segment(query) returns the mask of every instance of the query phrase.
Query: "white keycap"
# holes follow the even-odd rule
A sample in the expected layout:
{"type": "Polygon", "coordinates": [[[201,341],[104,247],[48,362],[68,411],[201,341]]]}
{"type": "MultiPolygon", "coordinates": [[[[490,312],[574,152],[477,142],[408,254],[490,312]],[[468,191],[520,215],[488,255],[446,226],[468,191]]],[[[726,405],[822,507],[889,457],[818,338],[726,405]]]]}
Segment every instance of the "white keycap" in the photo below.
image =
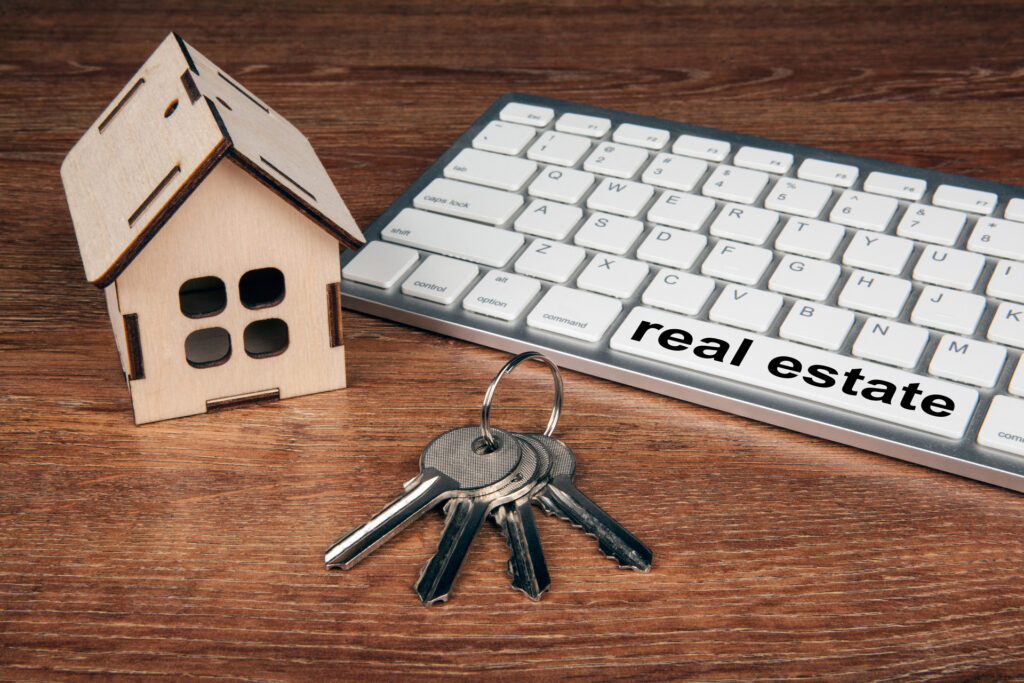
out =
{"type": "Polygon", "coordinates": [[[601,254],[596,254],[577,278],[577,286],[584,289],[619,298],[627,298],[633,295],[636,290],[645,279],[649,271],[648,264],[638,261],[601,254]]]}
{"type": "Polygon", "coordinates": [[[966,221],[966,215],[962,212],[921,204],[913,204],[908,206],[896,229],[898,235],[912,239],[948,246],[952,246],[957,242],[960,233],[966,221]]]}
{"type": "Polygon", "coordinates": [[[918,179],[875,171],[870,173],[864,181],[864,191],[917,202],[922,198],[927,187],[926,181],[918,179]]]}
{"type": "Polygon", "coordinates": [[[636,253],[637,259],[681,269],[690,269],[703,252],[707,244],[707,237],[701,234],[666,227],[654,226],[648,236],[638,248],[636,253]]]}
{"type": "Polygon", "coordinates": [[[513,102],[505,105],[499,115],[502,120],[517,123],[540,127],[546,126],[550,122],[554,115],[554,111],[550,108],[513,102]]]}
{"type": "Polygon", "coordinates": [[[1014,198],[1009,200],[1004,211],[1004,217],[1009,220],[1021,222],[1024,222],[1024,198],[1014,198]]]}
{"type": "Polygon", "coordinates": [[[619,179],[607,178],[602,181],[587,199],[587,206],[594,210],[604,211],[630,217],[636,216],[648,202],[653,195],[654,191],[650,185],[619,179]]]}
{"type": "Polygon", "coordinates": [[[583,166],[584,170],[620,178],[632,178],[648,158],[648,153],[645,149],[616,143],[603,142],[598,145],[586,160],[583,166]]]}
{"type": "Polygon", "coordinates": [[[985,308],[985,297],[978,295],[929,285],[923,289],[911,314],[911,323],[959,334],[972,334],[985,308]]]}
{"type": "Polygon", "coordinates": [[[515,230],[552,239],[560,240],[565,239],[582,218],[583,210],[578,207],[545,200],[533,200],[516,219],[514,223],[515,230]]]}
{"type": "Polygon", "coordinates": [[[689,315],[697,315],[715,289],[715,282],[710,278],[670,269],[664,269],[657,274],[643,293],[642,300],[645,304],[689,315]]]}
{"type": "Polygon", "coordinates": [[[709,311],[709,320],[762,333],[770,328],[783,303],[783,298],[776,294],[731,284],[727,284],[709,311]]]}
{"type": "Polygon", "coordinates": [[[797,176],[805,180],[825,183],[842,187],[851,187],[859,174],[859,169],[853,166],[816,159],[806,159],[798,169],[797,176]]]}
{"type": "Polygon", "coordinates": [[[699,230],[715,208],[716,204],[712,199],[696,195],[667,191],[661,194],[648,211],[647,220],[652,222],[693,231],[699,230]]]}
{"type": "Polygon", "coordinates": [[[767,172],[782,174],[789,170],[794,159],[792,154],[759,148],[744,146],[737,151],[733,161],[734,165],[767,172]]]}
{"type": "Polygon", "coordinates": [[[566,282],[575,272],[586,256],[585,250],[580,247],[538,239],[531,243],[515,263],[514,270],[519,273],[558,283],[566,282]]]}
{"type": "Polygon", "coordinates": [[[771,290],[821,302],[828,297],[841,273],[841,268],[836,264],[798,256],[784,255],[769,281],[768,286],[771,290]]]}
{"type": "Polygon", "coordinates": [[[1024,457],[1024,422],[1021,418],[1024,413],[1024,400],[995,395],[978,434],[978,444],[1024,457]]]}
{"type": "Polygon", "coordinates": [[[763,244],[768,238],[778,222],[779,216],[776,212],[760,208],[729,203],[724,206],[710,227],[710,234],[721,237],[756,245],[763,244]]]}
{"type": "Polygon", "coordinates": [[[986,215],[991,214],[998,201],[997,195],[993,193],[980,191],[944,184],[936,188],[933,198],[932,203],[938,206],[986,215]]]}
{"type": "Polygon", "coordinates": [[[578,245],[616,254],[622,254],[629,250],[643,231],[643,222],[636,220],[603,213],[596,212],[589,215],[587,219],[574,236],[574,242],[578,245]]]}
{"type": "Polygon", "coordinates": [[[1005,363],[1006,351],[1004,347],[967,338],[950,335],[943,335],[939,342],[928,369],[929,374],[981,387],[993,387],[1005,363]]]}
{"type": "Polygon", "coordinates": [[[571,204],[578,202],[591,187],[595,179],[593,174],[578,170],[548,166],[543,169],[529,186],[528,193],[533,196],[571,204]]]}
{"type": "Polygon", "coordinates": [[[1024,348],[1024,305],[1008,303],[1000,303],[995,312],[986,337],[992,341],[1017,347],[1024,348]]]}
{"type": "Polygon", "coordinates": [[[643,182],[662,187],[688,192],[694,189],[707,170],[708,164],[704,161],[687,157],[663,153],[658,153],[645,170],[641,178],[643,182]]]}
{"type": "Polygon", "coordinates": [[[914,245],[912,241],[890,235],[880,234],[862,230],[858,230],[854,233],[842,259],[844,264],[854,267],[863,268],[892,275],[897,275],[902,271],[913,250],[914,245]]]}
{"type": "Polygon", "coordinates": [[[733,167],[724,164],[717,167],[702,187],[702,193],[707,196],[746,204],[750,204],[757,200],[769,180],[768,174],[758,171],[733,167]]]}
{"type": "Polygon", "coordinates": [[[831,211],[830,218],[832,222],[843,225],[875,231],[884,231],[898,207],[898,203],[895,199],[852,190],[844,190],[831,211]]]}
{"type": "Polygon", "coordinates": [[[996,263],[988,284],[986,292],[990,296],[1019,303],[1024,303],[1024,263],[1012,261],[1001,260],[996,263]]]}
{"type": "Polygon", "coordinates": [[[855,269],[850,275],[838,299],[838,304],[843,307],[871,314],[887,317],[895,317],[899,315],[912,288],[910,281],[889,276],[855,269]]]}
{"type": "Polygon", "coordinates": [[[731,147],[730,143],[724,141],[689,135],[681,135],[674,143],[672,149],[673,153],[719,162],[723,161],[729,154],[731,147]]]}
{"type": "Polygon", "coordinates": [[[957,289],[972,290],[985,264],[985,258],[978,254],[943,247],[929,246],[924,249],[913,271],[913,278],[919,281],[957,289]]]}
{"type": "Polygon", "coordinates": [[[512,273],[494,270],[486,274],[463,300],[463,307],[467,310],[508,321],[517,319],[540,291],[540,284],[537,280],[512,273]]]}
{"type": "Polygon", "coordinates": [[[616,142],[640,146],[656,150],[663,148],[667,143],[670,136],[667,130],[637,125],[628,123],[619,124],[613,135],[612,139],[616,142]]]}
{"type": "Polygon", "coordinates": [[[391,287],[399,281],[418,260],[418,252],[412,249],[375,240],[369,242],[357,252],[355,256],[342,270],[343,279],[386,289],[391,287]]]}
{"type": "Polygon", "coordinates": [[[855,315],[849,311],[821,304],[798,300],[794,302],[779,331],[780,337],[834,351],[840,348],[855,320],[855,315]]]}
{"type": "Polygon", "coordinates": [[[721,240],[713,248],[711,252],[702,264],[702,273],[713,277],[717,277],[748,285],[756,284],[772,261],[772,254],[770,250],[729,241],[721,240]]]}
{"type": "Polygon", "coordinates": [[[797,215],[810,218],[817,218],[833,194],[830,186],[818,183],[785,177],[781,177],[765,198],[764,206],[768,209],[797,215]]]}
{"type": "Polygon", "coordinates": [[[530,126],[500,121],[491,121],[474,139],[472,144],[476,149],[517,156],[534,137],[537,130],[530,126]]]}
{"type": "Polygon", "coordinates": [[[480,224],[410,208],[405,208],[380,232],[383,240],[479,263],[493,267],[504,267],[525,242],[523,235],[515,232],[486,226],[480,224]]]}
{"type": "Polygon", "coordinates": [[[775,248],[782,251],[822,259],[830,259],[846,234],[845,229],[834,224],[814,219],[793,217],[789,219],[777,238],[775,242],[775,248]]]}
{"type": "Polygon", "coordinates": [[[865,322],[852,348],[852,352],[855,356],[905,368],[912,368],[916,366],[929,339],[929,334],[926,329],[875,317],[869,317],[865,322]]]}
{"type": "Polygon", "coordinates": [[[519,208],[523,202],[522,195],[443,178],[436,178],[413,199],[414,207],[494,225],[503,225],[519,208]]]}
{"type": "Polygon", "coordinates": [[[769,338],[639,305],[631,311],[609,340],[611,349],[698,372],[702,372],[821,404],[950,438],[961,438],[971,418],[979,393],[974,389],[783,340],[769,338]]]}
{"type": "Polygon", "coordinates": [[[466,262],[437,255],[429,255],[402,284],[401,289],[403,294],[447,305],[454,302],[477,276],[478,266],[466,262]]]}
{"type": "Polygon", "coordinates": [[[1009,392],[1017,396],[1024,396],[1024,355],[1022,355],[1012,376],[1008,388],[1009,392]]]}
{"type": "Polygon", "coordinates": [[[1004,258],[1018,260],[1024,260],[1024,224],[1000,219],[985,218],[979,219],[967,243],[967,249],[973,251],[1004,258]]]}
{"type": "Polygon", "coordinates": [[[525,159],[469,148],[465,148],[444,168],[444,175],[449,178],[511,191],[518,191],[536,170],[538,164],[525,159]]]}
{"type": "Polygon", "coordinates": [[[555,127],[559,131],[592,137],[600,138],[606,134],[610,128],[611,124],[610,120],[606,118],[583,115],[575,113],[563,113],[556,122],[555,127]]]}
{"type": "Polygon", "coordinates": [[[527,326],[591,342],[598,341],[621,311],[621,304],[619,300],[591,292],[556,285],[551,287],[527,317],[527,326]]]}
{"type": "Polygon", "coordinates": [[[537,141],[527,150],[527,157],[537,161],[564,166],[573,166],[589,151],[591,142],[588,138],[567,133],[548,131],[541,134],[537,141]]]}

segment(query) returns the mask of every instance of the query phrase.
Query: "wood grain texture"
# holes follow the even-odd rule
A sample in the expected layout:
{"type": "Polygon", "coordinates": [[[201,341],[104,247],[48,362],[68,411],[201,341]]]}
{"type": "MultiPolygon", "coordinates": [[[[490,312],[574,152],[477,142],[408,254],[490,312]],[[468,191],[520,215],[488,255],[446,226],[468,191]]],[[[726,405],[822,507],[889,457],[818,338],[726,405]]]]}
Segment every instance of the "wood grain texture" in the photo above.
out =
{"type": "MultiPolygon", "coordinates": [[[[101,293],[86,283],[58,175],[62,157],[169,30],[175,30],[306,133],[359,224],[366,227],[497,95],[520,90],[1024,185],[1024,42],[1018,3],[848,2],[593,2],[232,3],[223,6],[8,1],[0,14],[0,416],[0,678],[75,679],[97,674],[287,679],[442,677],[747,680],[784,678],[997,680],[1024,677],[1024,499],[1019,495],[567,371],[566,410],[558,432],[581,456],[577,483],[655,550],[655,568],[648,576],[619,570],[597,553],[595,542],[555,518],[539,518],[554,585],[534,604],[509,589],[501,533],[485,527],[448,605],[420,607],[410,586],[436,543],[442,520],[432,513],[349,573],[323,571],[322,548],[395,495],[433,433],[475,420],[484,390],[505,354],[345,311],[349,389],[135,428],[101,293]]],[[[537,365],[502,386],[494,423],[515,430],[542,425],[550,390],[545,370],[537,365]]]]}

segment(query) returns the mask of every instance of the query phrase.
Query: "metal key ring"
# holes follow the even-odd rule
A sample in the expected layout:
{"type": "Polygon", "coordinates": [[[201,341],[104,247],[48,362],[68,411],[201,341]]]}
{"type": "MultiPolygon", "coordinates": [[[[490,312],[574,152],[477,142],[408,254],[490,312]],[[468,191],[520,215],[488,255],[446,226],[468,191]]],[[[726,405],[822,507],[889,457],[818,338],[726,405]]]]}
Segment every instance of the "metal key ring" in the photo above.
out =
{"type": "Polygon", "coordinates": [[[531,358],[535,358],[548,366],[553,376],[555,387],[554,405],[547,425],[543,433],[546,437],[552,435],[559,419],[561,409],[563,392],[563,382],[557,365],[546,356],[536,351],[528,351],[519,354],[509,360],[492,381],[487,390],[482,407],[481,416],[481,429],[484,441],[489,449],[496,449],[499,445],[495,439],[490,427],[489,416],[492,400],[500,380],[522,362],[531,358]]]}

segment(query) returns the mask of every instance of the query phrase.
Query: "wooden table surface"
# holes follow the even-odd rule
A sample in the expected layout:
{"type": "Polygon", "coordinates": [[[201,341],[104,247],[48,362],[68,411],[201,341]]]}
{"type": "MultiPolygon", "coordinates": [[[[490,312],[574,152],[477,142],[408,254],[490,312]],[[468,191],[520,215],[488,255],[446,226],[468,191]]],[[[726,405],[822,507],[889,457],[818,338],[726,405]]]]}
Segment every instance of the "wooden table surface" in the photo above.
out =
{"type": "MultiPolygon", "coordinates": [[[[101,292],[86,284],[58,172],[64,154],[171,29],[178,33],[306,132],[360,225],[366,226],[500,94],[519,90],[1024,185],[1024,32],[1018,3],[848,2],[594,2],[235,4],[214,9],[200,2],[156,9],[147,4],[7,2],[0,19],[0,678],[61,679],[97,674],[298,679],[428,677],[714,679],[1024,678],[1024,496],[571,372],[559,433],[580,455],[577,483],[653,548],[656,566],[648,575],[616,569],[585,535],[546,515],[538,521],[553,579],[550,591],[536,604],[509,589],[503,538],[491,525],[483,529],[448,604],[424,608],[410,588],[440,533],[442,517],[430,514],[350,572],[325,572],[321,552],[336,536],[377,511],[415,471],[419,450],[436,432],[476,420],[485,386],[508,355],[352,312],[343,314],[350,384],[346,390],[135,427],[101,292]]],[[[502,426],[527,430],[543,424],[550,392],[546,371],[538,364],[503,386],[494,418],[502,426]]]]}

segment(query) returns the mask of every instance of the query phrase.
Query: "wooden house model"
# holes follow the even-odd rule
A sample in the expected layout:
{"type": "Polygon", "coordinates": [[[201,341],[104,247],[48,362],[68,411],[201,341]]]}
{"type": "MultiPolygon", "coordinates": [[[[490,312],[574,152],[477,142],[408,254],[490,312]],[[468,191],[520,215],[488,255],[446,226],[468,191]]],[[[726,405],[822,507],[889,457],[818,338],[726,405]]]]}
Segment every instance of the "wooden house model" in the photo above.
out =
{"type": "Polygon", "coordinates": [[[308,141],[296,128],[173,33],[168,36],[64,159],[61,172],[87,279],[103,289],[137,424],[199,413],[223,405],[269,397],[284,398],[345,387],[345,370],[341,328],[339,244],[355,249],[363,242],[361,233],[308,141]]]}

